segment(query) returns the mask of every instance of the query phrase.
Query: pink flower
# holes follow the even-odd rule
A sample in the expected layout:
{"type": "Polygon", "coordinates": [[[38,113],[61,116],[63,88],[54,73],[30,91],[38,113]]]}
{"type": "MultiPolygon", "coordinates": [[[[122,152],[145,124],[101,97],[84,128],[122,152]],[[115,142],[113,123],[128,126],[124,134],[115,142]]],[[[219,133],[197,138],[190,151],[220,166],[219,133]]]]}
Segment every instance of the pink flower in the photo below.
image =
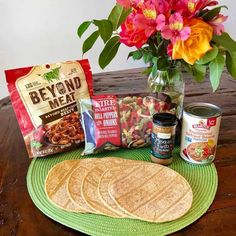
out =
{"type": "Polygon", "coordinates": [[[184,27],[183,20],[182,16],[178,13],[174,13],[176,14],[172,14],[169,19],[169,25],[165,25],[161,30],[162,37],[168,40],[171,40],[172,44],[179,40],[183,41],[187,40],[190,35],[191,31],[190,27],[184,27]]]}
{"type": "Polygon", "coordinates": [[[170,0],[171,9],[178,12],[184,17],[190,18],[194,17],[202,10],[207,7],[217,5],[218,3],[217,1],[213,0],[170,0]]]}
{"type": "Polygon", "coordinates": [[[139,5],[138,6],[140,9],[142,13],[145,17],[146,19],[151,20],[155,20],[157,16],[157,10],[155,5],[153,1],[151,0],[147,0],[145,1],[141,1],[139,5]]]}
{"type": "Polygon", "coordinates": [[[139,2],[142,0],[117,0],[117,3],[122,6],[126,8],[134,7],[139,4],[139,2]]]}
{"type": "Polygon", "coordinates": [[[117,0],[117,3],[122,6],[126,8],[130,8],[132,6],[132,2],[129,0],[117,0]]]}
{"type": "Polygon", "coordinates": [[[207,23],[209,23],[213,28],[215,36],[216,35],[221,35],[224,31],[224,25],[222,23],[226,21],[228,17],[229,16],[225,16],[221,14],[218,14],[217,16],[207,23]]]}
{"type": "Polygon", "coordinates": [[[199,0],[198,3],[198,8],[201,10],[205,8],[210,6],[214,6],[218,4],[218,1],[212,0],[199,0]]]}
{"type": "Polygon", "coordinates": [[[161,14],[159,15],[158,16],[156,20],[156,29],[159,31],[161,31],[166,24],[166,19],[165,15],[161,14]]]}
{"type": "Polygon", "coordinates": [[[171,11],[170,6],[168,2],[168,0],[135,0],[133,5],[132,5],[134,9],[142,12],[143,14],[148,16],[149,17],[151,12],[151,17],[153,18],[160,14],[165,14],[163,15],[169,16],[171,11]],[[154,14],[155,12],[155,16],[154,14]]]}
{"type": "Polygon", "coordinates": [[[169,0],[155,0],[157,1],[153,1],[155,2],[155,6],[157,10],[158,15],[161,14],[165,14],[163,15],[169,16],[171,10],[169,2],[169,0]]]}

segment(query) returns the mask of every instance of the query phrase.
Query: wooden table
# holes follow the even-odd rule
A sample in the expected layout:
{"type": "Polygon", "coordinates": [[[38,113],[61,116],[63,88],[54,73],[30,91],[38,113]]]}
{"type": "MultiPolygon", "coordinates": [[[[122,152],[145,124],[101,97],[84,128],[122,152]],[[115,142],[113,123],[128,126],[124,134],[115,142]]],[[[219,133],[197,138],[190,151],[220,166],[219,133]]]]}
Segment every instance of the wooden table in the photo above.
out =
{"type": "MultiPolygon", "coordinates": [[[[44,215],[35,207],[28,194],[26,184],[26,176],[28,167],[30,163],[20,131],[9,98],[6,98],[0,101],[0,235],[5,236],[12,235],[25,236],[29,235],[33,236],[44,235],[42,236],[53,235],[59,236],[66,235],[84,235],[61,225],[55,222],[44,215]]],[[[219,180],[219,185],[215,200],[210,208],[204,216],[191,225],[172,235],[209,235],[236,235],[236,81],[233,81],[227,73],[224,73],[220,89],[214,94],[211,93],[209,79],[199,85],[193,82],[188,75],[185,75],[186,81],[186,92],[185,103],[200,101],[213,103],[221,107],[223,111],[223,115],[215,164],[218,172],[219,180]]],[[[120,92],[125,91],[143,91],[146,85],[146,78],[140,73],[140,69],[108,73],[98,74],[94,76],[94,85],[97,93],[102,93],[108,91],[120,92]]]]}

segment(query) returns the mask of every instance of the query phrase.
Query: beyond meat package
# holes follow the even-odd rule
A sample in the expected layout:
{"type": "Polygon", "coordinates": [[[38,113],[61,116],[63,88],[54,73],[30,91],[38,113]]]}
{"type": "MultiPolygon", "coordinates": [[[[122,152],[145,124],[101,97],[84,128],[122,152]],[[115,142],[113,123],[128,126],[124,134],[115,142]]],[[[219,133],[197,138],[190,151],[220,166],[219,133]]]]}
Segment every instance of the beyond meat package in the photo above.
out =
{"type": "Polygon", "coordinates": [[[90,99],[78,99],[78,105],[81,112],[81,122],[84,130],[85,138],[85,146],[84,155],[95,153],[104,150],[111,150],[120,147],[137,148],[146,146],[150,144],[150,137],[152,126],[152,114],[159,112],[169,112],[175,114],[176,112],[176,104],[172,103],[167,95],[159,93],[160,94],[150,94],[114,95],[104,95],[94,96],[90,99]]]}
{"type": "Polygon", "coordinates": [[[83,98],[88,99],[92,93],[92,76],[88,60],[82,60],[80,61],[71,61],[60,63],[43,65],[31,67],[9,70],[5,71],[9,91],[13,107],[15,111],[18,122],[23,135],[29,156],[32,157],[46,156],[52,154],[66,151],[80,146],[84,139],[83,131],[79,121],[80,115],[77,110],[76,99],[83,98]]]}

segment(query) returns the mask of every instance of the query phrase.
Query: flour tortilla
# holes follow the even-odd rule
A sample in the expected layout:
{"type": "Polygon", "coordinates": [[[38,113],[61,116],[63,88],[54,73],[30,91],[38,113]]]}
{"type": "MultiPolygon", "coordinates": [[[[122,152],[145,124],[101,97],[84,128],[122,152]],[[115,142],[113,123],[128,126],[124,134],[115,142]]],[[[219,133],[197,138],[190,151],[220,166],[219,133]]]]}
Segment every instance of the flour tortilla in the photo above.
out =
{"type": "Polygon", "coordinates": [[[60,208],[68,211],[77,212],[86,212],[86,210],[74,204],[70,199],[67,193],[67,181],[69,176],[74,169],[78,167],[80,161],[78,160],[66,160],[55,165],[49,172],[46,178],[45,183],[45,191],[48,198],[51,202],[60,208]]]}
{"type": "Polygon", "coordinates": [[[166,167],[157,164],[114,158],[87,158],[85,159],[64,161],[54,166],[49,172],[46,178],[45,185],[45,191],[49,199],[56,205],[64,210],[76,212],[84,212],[107,215],[113,217],[134,218],[152,222],[165,222],[177,219],[184,215],[191,207],[193,196],[191,188],[187,181],[178,173],[166,167]]]}
{"type": "Polygon", "coordinates": [[[126,166],[125,169],[130,169],[130,174],[128,175],[122,173],[122,169],[113,179],[109,184],[108,188],[110,195],[119,207],[123,209],[128,214],[136,218],[152,222],[165,222],[177,219],[184,215],[191,207],[193,196],[191,188],[187,181],[178,173],[166,167],[157,164],[151,165],[147,165],[143,164],[138,166],[135,168],[126,166]]]}
{"type": "Polygon", "coordinates": [[[115,176],[119,175],[119,174],[122,169],[123,174],[129,174],[130,171],[129,168],[125,169],[124,168],[123,166],[119,166],[111,169],[107,169],[102,175],[99,182],[98,187],[98,194],[100,198],[104,205],[114,212],[115,212],[123,217],[128,218],[132,218],[132,216],[126,212],[121,208],[119,206],[113,199],[110,195],[108,190],[109,184],[115,176]]]}
{"type": "Polygon", "coordinates": [[[124,159],[114,158],[106,158],[102,163],[98,163],[95,168],[91,169],[84,178],[82,182],[82,196],[85,202],[93,209],[101,214],[107,215],[113,217],[122,217],[123,215],[118,212],[114,211],[113,210],[113,209],[106,206],[100,197],[98,189],[99,189],[99,181],[104,172],[109,169],[115,166],[120,165],[131,162],[133,163],[133,161],[129,161],[124,159]]]}
{"type": "Polygon", "coordinates": [[[98,212],[89,206],[84,199],[83,199],[81,190],[84,177],[86,176],[88,172],[94,168],[100,163],[104,162],[104,159],[102,162],[101,159],[95,158],[85,158],[87,159],[82,159],[77,167],[71,174],[68,179],[67,186],[67,192],[72,202],[79,207],[80,207],[84,209],[88,212],[90,213],[94,213],[98,214],[100,212],[98,212]]]}

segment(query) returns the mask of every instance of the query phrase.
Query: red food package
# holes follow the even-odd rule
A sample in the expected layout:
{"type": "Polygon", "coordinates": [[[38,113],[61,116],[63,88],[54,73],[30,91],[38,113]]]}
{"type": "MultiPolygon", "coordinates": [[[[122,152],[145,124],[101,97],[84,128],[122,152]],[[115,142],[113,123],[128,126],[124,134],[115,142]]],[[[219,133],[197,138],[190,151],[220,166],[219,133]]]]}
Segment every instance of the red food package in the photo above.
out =
{"type": "Polygon", "coordinates": [[[73,61],[14,69],[5,71],[8,88],[13,107],[25,142],[29,157],[45,156],[56,153],[67,151],[80,146],[84,139],[84,134],[79,119],[80,118],[75,101],[80,98],[89,98],[92,93],[92,76],[88,60],[83,60],[79,61],[73,61]]]}
{"type": "Polygon", "coordinates": [[[176,104],[172,103],[167,95],[163,94],[147,94],[117,95],[102,95],[94,96],[90,99],[78,99],[78,106],[81,112],[81,122],[84,130],[85,138],[85,149],[83,153],[85,155],[95,153],[104,150],[112,150],[120,147],[137,148],[147,146],[150,144],[150,138],[152,127],[152,114],[159,112],[169,112],[175,114],[176,112],[176,104]]]}

